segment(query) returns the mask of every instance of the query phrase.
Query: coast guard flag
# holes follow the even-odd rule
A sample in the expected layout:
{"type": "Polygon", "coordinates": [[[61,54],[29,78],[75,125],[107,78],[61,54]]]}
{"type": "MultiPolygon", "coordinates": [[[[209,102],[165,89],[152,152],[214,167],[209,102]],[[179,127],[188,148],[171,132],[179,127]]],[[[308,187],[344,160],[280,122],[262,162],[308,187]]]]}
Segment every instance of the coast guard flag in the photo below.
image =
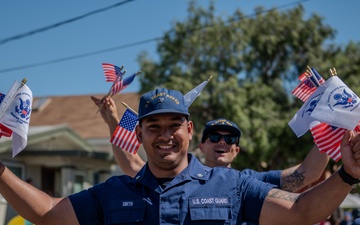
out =
{"type": "Polygon", "coordinates": [[[342,81],[338,76],[331,76],[321,87],[327,84],[326,89],[311,114],[312,118],[319,121],[324,122],[332,126],[343,128],[350,130],[354,130],[358,123],[360,119],[360,100],[358,96],[346,85],[342,81]]]}
{"type": "Polygon", "coordinates": [[[6,97],[0,105],[0,123],[11,129],[13,131],[12,138],[12,149],[13,147],[12,156],[15,157],[19,153],[26,147],[27,143],[28,127],[29,127],[32,103],[33,98],[31,90],[28,86],[17,81],[15,82],[10,90],[7,94],[6,97]]]}
{"type": "Polygon", "coordinates": [[[110,142],[115,145],[128,152],[135,154],[139,148],[140,144],[137,139],[135,131],[135,128],[138,122],[138,116],[132,111],[128,109],[126,109],[118,125],[111,138],[110,142]]]}

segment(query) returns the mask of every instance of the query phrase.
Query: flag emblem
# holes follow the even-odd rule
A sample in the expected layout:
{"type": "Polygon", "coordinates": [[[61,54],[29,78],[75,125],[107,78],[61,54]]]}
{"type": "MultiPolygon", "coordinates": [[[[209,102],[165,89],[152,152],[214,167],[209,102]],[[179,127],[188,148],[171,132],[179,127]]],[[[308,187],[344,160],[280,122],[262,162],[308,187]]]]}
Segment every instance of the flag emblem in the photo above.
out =
{"type": "MultiPolygon", "coordinates": [[[[333,99],[337,102],[332,106],[334,107],[340,105],[343,107],[341,108],[346,108],[353,107],[357,102],[357,96],[354,94],[352,94],[348,93],[344,88],[342,93],[338,93],[334,94],[333,99]]],[[[356,104],[359,105],[359,104],[360,103],[356,104]]]]}
{"type": "Polygon", "coordinates": [[[29,120],[31,112],[31,102],[29,98],[28,98],[24,100],[21,98],[19,98],[19,105],[16,105],[15,110],[16,113],[22,118],[26,120],[29,120]]]}

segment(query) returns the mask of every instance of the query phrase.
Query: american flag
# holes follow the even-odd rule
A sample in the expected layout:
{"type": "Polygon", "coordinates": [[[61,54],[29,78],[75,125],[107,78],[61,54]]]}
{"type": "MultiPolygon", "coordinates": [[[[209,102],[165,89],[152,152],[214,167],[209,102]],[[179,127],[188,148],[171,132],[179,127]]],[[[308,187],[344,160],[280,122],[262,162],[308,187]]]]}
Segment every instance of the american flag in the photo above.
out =
{"type": "Polygon", "coordinates": [[[135,154],[139,148],[140,144],[137,139],[135,131],[135,127],[136,127],[138,120],[137,122],[138,117],[134,112],[128,109],[126,109],[126,110],[111,138],[110,142],[115,145],[128,152],[135,154]]]}
{"type": "Polygon", "coordinates": [[[9,128],[0,123],[0,138],[3,136],[10,137],[12,134],[12,130],[9,128]]]}
{"type": "Polygon", "coordinates": [[[293,95],[298,98],[304,102],[310,97],[313,92],[315,92],[316,88],[310,81],[311,80],[306,79],[302,81],[292,92],[293,95]]]}
{"type": "Polygon", "coordinates": [[[112,96],[118,93],[124,89],[133,82],[134,79],[137,74],[134,74],[128,77],[123,80],[115,80],[111,88],[111,96],[112,96]]]}
{"type": "Polygon", "coordinates": [[[113,82],[117,80],[121,80],[124,73],[121,72],[122,68],[119,67],[115,65],[107,63],[102,63],[102,66],[104,73],[106,81],[107,82],[113,82]]]}
{"type": "Polygon", "coordinates": [[[341,158],[340,144],[345,132],[345,130],[346,129],[337,127],[331,126],[325,123],[321,123],[311,128],[310,129],[315,143],[321,152],[325,153],[331,157],[336,162],[340,160],[341,158]]]}
{"type": "MultiPolygon", "coordinates": [[[[12,134],[12,130],[0,123],[0,139],[3,136],[10,137],[12,134]]],[[[5,97],[6,95],[2,93],[0,93],[0,105],[1,103],[5,97]]]]}
{"type": "Polygon", "coordinates": [[[324,83],[325,81],[317,71],[313,68],[311,68],[310,74],[307,72],[305,72],[298,77],[300,78],[298,78],[301,82],[292,92],[293,95],[298,98],[304,102],[313,94],[318,86],[316,85],[317,83],[320,85],[324,83]]]}

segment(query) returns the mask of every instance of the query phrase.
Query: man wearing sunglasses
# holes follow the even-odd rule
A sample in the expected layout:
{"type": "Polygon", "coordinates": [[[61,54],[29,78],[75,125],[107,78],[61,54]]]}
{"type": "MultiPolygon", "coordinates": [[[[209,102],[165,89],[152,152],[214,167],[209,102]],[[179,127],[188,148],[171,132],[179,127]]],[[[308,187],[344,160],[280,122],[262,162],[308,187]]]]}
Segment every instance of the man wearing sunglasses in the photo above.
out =
{"type": "MultiPolygon", "coordinates": [[[[205,158],[205,165],[211,167],[222,166],[231,168],[231,164],[240,151],[239,143],[241,135],[241,131],[235,123],[224,118],[220,118],[208,122],[205,127],[199,147],[204,154],[205,158]]],[[[279,170],[264,172],[258,172],[248,169],[244,170],[244,172],[251,175],[260,180],[271,183],[284,190],[295,192],[319,180],[328,162],[329,158],[326,154],[321,153],[315,145],[302,163],[293,167],[283,170],[279,170]]],[[[114,155],[117,162],[124,174],[134,177],[145,164],[145,163],[138,154],[133,154],[125,151],[114,145],[112,145],[114,155]]],[[[110,137],[115,130],[120,120],[118,116],[116,105],[112,98],[99,99],[93,96],[91,98],[96,106],[102,106],[100,111],[102,117],[109,127],[110,137]]]]}
{"type": "MultiPolygon", "coordinates": [[[[219,118],[206,123],[206,124],[199,147],[204,154],[205,158],[205,162],[204,164],[210,167],[220,166],[227,167],[231,167],[231,164],[240,152],[239,142],[241,135],[241,131],[235,123],[229,120],[223,118],[219,118]]],[[[318,148],[315,145],[301,164],[282,170],[274,170],[266,172],[258,172],[248,169],[242,171],[260,180],[268,182],[276,185],[280,188],[288,191],[295,192],[317,181],[321,176],[328,162],[329,158],[326,154],[320,152],[318,148]]]]}

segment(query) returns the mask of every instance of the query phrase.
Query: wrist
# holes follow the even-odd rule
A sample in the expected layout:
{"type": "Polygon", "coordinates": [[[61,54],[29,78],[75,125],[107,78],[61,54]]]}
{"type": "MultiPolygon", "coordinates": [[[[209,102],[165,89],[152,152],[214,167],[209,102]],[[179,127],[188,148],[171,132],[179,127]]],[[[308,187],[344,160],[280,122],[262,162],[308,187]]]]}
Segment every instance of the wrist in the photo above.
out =
{"type": "Polygon", "coordinates": [[[346,183],[352,186],[356,184],[360,183],[360,179],[358,179],[353,177],[345,171],[344,166],[342,165],[338,172],[341,179],[346,183]]]}

